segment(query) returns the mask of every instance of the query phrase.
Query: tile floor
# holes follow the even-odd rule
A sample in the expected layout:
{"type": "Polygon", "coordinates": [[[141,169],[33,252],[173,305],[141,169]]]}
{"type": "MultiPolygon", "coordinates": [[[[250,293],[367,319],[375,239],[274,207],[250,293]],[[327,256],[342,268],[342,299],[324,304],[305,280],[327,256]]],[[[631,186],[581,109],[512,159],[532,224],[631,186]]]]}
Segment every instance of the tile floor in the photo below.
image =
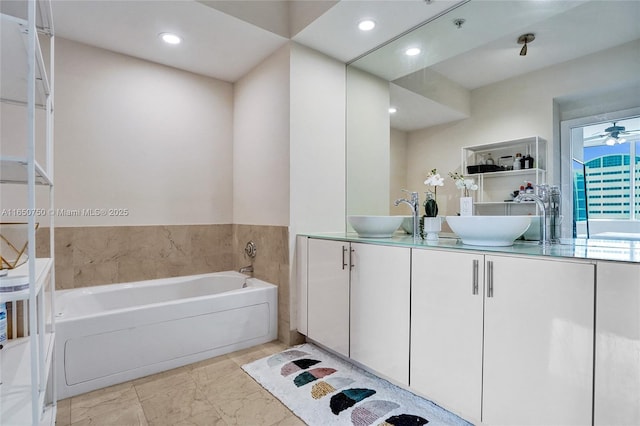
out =
{"type": "Polygon", "coordinates": [[[56,426],[96,425],[123,426],[152,425],[210,425],[215,426],[238,425],[263,426],[272,425],[305,425],[291,411],[263,388],[240,368],[244,364],[284,350],[286,346],[278,342],[273,342],[204,361],[63,400],[58,402],[56,426]]]}

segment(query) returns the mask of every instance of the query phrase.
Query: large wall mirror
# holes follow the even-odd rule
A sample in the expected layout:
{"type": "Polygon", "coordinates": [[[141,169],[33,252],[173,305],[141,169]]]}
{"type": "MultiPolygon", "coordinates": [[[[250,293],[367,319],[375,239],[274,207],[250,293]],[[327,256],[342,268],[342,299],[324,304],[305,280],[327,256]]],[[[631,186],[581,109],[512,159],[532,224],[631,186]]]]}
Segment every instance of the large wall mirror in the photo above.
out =
{"type": "MultiPolygon", "coordinates": [[[[347,214],[410,214],[403,206],[395,207],[392,201],[403,196],[402,189],[420,192],[423,201],[426,174],[435,168],[444,177],[450,172],[462,173],[462,148],[534,137],[547,141],[541,164],[545,165],[544,182],[561,185],[563,195],[563,238],[585,231],[584,215],[589,203],[576,189],[576,168],[592,160],[587,150],[596,145],[606,146],[610,132],[624,126],[625,141],[615,145],[627,148],[627,154],[611,153],[630,163],[633,171],[623,177],[640,183],[640,167],[635,171],[639,124],[640,88],[640,1],[502,0],[470,0],[455,4],[445,13],[349,64],[347,71],[347,214]],[[571,132],[583,135],[587,143],[570,141],[571,132]],[[578,155],[573,147],[581,146],[582,153],[578,155]]],[[[442,215],[457,214],[459,192],[451,179],[445,179],[445,186],[438,189],[437,200],[442,215]]],[[[631,213],[623,220],[630,224],[640,219],[640,188],[627,183],[629,200],[631,213]]],[[[627,232],[617,228],[600,232],[627,232]]]]}

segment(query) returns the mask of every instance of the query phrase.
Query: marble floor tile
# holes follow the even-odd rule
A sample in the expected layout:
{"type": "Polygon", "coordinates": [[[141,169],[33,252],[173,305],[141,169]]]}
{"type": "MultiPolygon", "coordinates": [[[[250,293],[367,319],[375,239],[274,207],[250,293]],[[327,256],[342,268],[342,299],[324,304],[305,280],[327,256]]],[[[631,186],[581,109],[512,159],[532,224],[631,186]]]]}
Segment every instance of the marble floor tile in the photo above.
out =
{"type": "Polygon", "coordinates": [[[292,415],[288,408],[266,391],[261,388],[258,391],[241,396],[237,396],[224,402],[216,407],[222,418],[227,425],[273,425],[292,415]]]}
{"type": "Polygon", "coordinates": [[[162,426],[221,426],[240,425],[263,426],[297,426],[305,424],[276,398],[265,390],[240,368],[244,364],[284,350],[286,346],[276,341],[189,365],[74,397],[58,402],[57,426],[102,425],[135,426],[139,425],[162,426]]]}
{"type": "Polygon", "coordinates": [[[75,426],[80,425],[110,425],[133,426],[144,426],[148,425],[144,412],[140,403],[133,385],[129,383],[125,383],[85,394],[71,399],[71,425],[75,426]]]}
{"type": "Polygon", "coordinates": [[[69,398],[64,400],[57,402],[56,426],[71,426],[71,399],[69,398]]]}

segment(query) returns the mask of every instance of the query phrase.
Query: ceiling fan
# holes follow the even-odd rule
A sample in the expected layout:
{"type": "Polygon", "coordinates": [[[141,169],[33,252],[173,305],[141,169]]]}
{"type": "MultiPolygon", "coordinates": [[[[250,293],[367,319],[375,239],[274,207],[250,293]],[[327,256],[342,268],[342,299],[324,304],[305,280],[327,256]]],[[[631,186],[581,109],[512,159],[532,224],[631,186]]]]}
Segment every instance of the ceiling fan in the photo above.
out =
{"type": "Polygon", "coordinates": [[[599,133],[585,139],[585,141],[593,140],[598,139],[603,139],[604,144],[611,146],[615,145],[616,143],[620,144],[625,142],[626,140],[624,136],[637,134],[640,133],[640,129],[636,130],[628,130],[628,132],[624,126],[618,126],[616,123],[618,122],[612,122],[612,126],[605,129],[603,133],[599,133]]]}

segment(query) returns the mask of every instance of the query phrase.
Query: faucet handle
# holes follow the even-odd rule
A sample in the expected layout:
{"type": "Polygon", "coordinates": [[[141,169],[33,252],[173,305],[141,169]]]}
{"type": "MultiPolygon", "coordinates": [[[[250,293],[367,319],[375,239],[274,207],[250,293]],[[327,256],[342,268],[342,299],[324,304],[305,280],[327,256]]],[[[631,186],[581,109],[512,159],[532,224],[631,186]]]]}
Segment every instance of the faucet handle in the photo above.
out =
{"type": "Polygon", "coordinates": [[[405,192],[411,195],[411,201],[417,203],[419,199],[419,193],[414,191],[410,191],[406,189],[401,189],[401,191],[405,192]]]}
{"type": "Polygon", "coordinates": [[[543,199],[546,202],[549,194],[550,188],[548,184],[537,184],[533,186],[535,186],[537,190],[537,195],[543,199]]]}

